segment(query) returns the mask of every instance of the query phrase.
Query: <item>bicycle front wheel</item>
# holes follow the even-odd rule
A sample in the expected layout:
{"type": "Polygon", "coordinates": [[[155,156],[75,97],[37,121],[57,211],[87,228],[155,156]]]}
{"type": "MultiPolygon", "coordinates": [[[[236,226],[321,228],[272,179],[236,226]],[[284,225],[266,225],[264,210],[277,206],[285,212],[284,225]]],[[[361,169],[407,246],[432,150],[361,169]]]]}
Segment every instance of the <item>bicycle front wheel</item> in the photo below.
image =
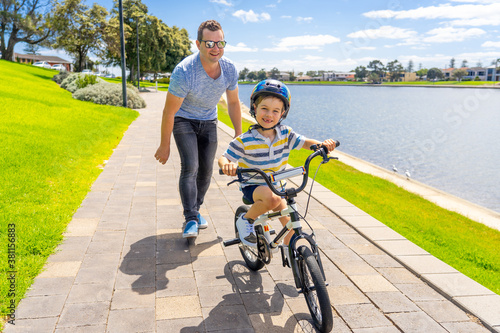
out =
{"type": "Polygon", "coordinates": [[[331,332],[333,325],[333,315],[329,297],[325,283],[322,274],[315,257],[309,248],[305,246],[300,246],[298,249],[299,257],[298,264],[299,272],[299,276],[301,284],[301,290],[305,298],[315,325],[320,332],[331,332]]]}
{"type": "MultiPolygon", "coordinates": [[[[254,249],[250,248],[242,243],[240,243],[239,248],[242,256],[248,268],[254,271],[257,271],[264,267],[264,263],[258,256],[254,249]]],[[[239,238],[239,234],[238,230],[236,226],[236,222],[240,216],[248,211],[248,206],[242,205],[236,210],[235,217],[235,232],[236,238],[239,238]]]]}

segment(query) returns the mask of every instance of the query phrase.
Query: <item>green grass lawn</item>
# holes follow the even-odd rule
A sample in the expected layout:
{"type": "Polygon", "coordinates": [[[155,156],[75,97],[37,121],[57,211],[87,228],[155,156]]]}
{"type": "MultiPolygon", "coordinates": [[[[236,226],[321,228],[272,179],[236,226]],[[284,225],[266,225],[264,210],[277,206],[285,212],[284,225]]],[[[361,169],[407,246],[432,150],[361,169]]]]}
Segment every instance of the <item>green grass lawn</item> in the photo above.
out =
{"type": "Polygon", "coordinates": [[[0,212],[0,269],[2,278],[0,282],[0,305],[2,314],[6,314],[8,304],[12,299],[17,304],[42,268],[47,258],[61,241],[64,230],[102,169],[103,160],[107,160],[130,124],[139,115],[136,111],[124,108],[98,105],[73,99],[70,92],[60,88],[51,79],[56,71],[0,60],[0,71],[2,75],[0,82],[0,212]],[[11,285],[5,277],[10,270],[16,273],[15,285],[11,285]],[[7,259],[14,259],[10,264],[7,259]]]}
{"type": "MultiPolygon", "coordinates": [[[[433,255],[494,292],[500,295],[500,232],[473,221],[461,215],[442,208],[385,180],[359,171],[339,161],[333,161],[321,167],[316,180],[324,186],[380,221],[433,255]]],[[[301,166],[310,152],[303,150],[292,152],[288,163],[294,166],[301,166]]],[[[232,127],[225,105],[220,104],[219,113],[219,120],[232,127]]],[[[311,163],[311,170],[315,170],[319,162],[316,160],[311,163]]],[[[244,130],[248,129],[249,123],[244,122],[244,130]]]]}

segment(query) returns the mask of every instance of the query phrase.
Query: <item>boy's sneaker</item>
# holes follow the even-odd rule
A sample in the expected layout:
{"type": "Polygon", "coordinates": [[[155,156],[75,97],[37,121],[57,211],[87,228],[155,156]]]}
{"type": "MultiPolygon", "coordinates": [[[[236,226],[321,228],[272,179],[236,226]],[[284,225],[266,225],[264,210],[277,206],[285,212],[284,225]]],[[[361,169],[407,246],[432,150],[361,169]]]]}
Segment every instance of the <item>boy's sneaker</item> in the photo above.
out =
{"type": "Polygon", "coordinates": [[[184,238],[190,238],[197,237],[198,235],[198,225],[197,221],[193,220],[186,222],[184,228],[182,236],[184,238]]]}
{"type": "Polygon", "coordinates": [[[201,229],[206,229],[208,227],[208,223],[205,218],[202,217],[201,214],[198,214],[197,219],[198,217],[198,228],[201,229]]]}
{"type": "Polygon", "coordinates": [[[247,219],[244,218],[242,213],[238,219],[236,223],[236,225],[239,235],[241,242],[245,245],[251,247],[257,248],[257,238],[255,234],[254,227],[253,223],[249,223],[247,219]]]}

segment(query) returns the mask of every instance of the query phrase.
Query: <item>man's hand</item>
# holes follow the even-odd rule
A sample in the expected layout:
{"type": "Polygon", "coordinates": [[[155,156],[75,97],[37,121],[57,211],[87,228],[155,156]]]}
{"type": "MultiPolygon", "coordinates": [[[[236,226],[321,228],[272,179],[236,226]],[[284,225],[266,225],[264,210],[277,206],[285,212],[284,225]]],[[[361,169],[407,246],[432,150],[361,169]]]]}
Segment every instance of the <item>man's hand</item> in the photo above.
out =
{"type": "Polygon", "coordinates": [[[165,147],[164,147],[160,145],[156,152],[154,156],[161,164],[165,164],[168,161],[170,153],[170,147],[169,145],[165,147]]]}

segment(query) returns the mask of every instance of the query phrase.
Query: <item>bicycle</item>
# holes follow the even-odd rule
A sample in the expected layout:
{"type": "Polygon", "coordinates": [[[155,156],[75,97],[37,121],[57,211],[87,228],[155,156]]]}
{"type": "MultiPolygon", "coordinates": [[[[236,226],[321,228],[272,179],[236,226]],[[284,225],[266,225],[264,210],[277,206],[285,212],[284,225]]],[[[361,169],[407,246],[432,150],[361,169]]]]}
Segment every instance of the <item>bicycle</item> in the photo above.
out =
{"type": "MultiPolygon", "coordinates": [[[[304,217],[300,215],[297,209],[295,198],[307,185],[309,173],[309,166],[312,159],[321,155],[323,159],[318,167],[338,157],[329,157],[327,147],[312,145],[311,149],[315,151],[308,156],[303,166],[267,174],[260,169],[248,168],[238,168],[236,172],[238,178],[227,184],[229,185],[235,182],[244,182],[241,175],[245,173],[253,173],[262,177],[273,193],[286,199],[287,207],[281,211],[262,214],[254,221],[254,227],[257,238],[257,249],[245,245],[241,242],[236,226],[236,222],[240,216],[248,211],[249,207],[245,205],[238,207],[235,214],[235,239],[223,241],[224,247],[239,244],[240,251],[247,266],[254,271],[258,271],[271,261],[274,252],[281,250],[281,256],[284,267],[288,266],[292,269],[295,285],[304,296],[315,325],[320,332],[330,332],[333,325],[333,318],[332,309],[327,289],[326,279],[314,233],[308,234],[302,230],[301,218],[307,223],[304,217]],[[290,188],[279,191],[272,183],[299,175],[303,175],[302,184],[297,188],[290,188]],[[290,216],[290,220],[277,235],[270,225],[270,221],[284,216],[290,216]],[[289,259],[288,261],[281,245],[283,240],[292,228],[294,232],[289,244],[289,259]],[[308,245],[301,245],[297,248],[298,240],[306,240],[308,245]],[[274,239],[270,235],[276,235],[274,239]]],[[[244,204],[251,204],[244,199],[244,204]]],[[[311,190],[308,195],[310,200],[311,190]]],[[[335,146],[339,146],[338,140],[335,146]]],[[[219,173],[223,174],[221,169],[219,173]]]]}

